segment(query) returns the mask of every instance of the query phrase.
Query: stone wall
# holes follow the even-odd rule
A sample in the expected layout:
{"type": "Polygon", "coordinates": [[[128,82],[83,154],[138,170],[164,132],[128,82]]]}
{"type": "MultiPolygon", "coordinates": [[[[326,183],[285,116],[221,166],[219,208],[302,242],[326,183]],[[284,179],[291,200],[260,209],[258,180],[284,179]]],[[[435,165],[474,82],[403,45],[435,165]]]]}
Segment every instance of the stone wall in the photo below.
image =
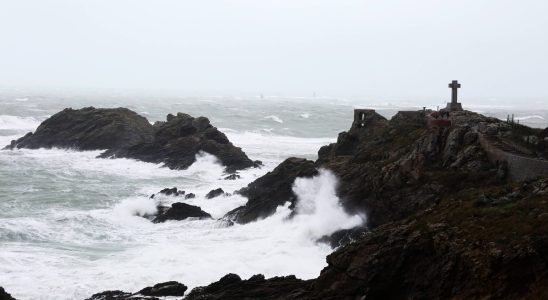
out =
{"type": "Polygon", "coordinates": [[[508,172],[509,178],[513,181],[520,181],[548,176],[548,161],[516,155],[502,150],[492,145],[484,135],[480,133],[478,133],[479,142],[487,154],[491,162],[495,163],[500,162],[506,162],[508,167],[508,172]]]}

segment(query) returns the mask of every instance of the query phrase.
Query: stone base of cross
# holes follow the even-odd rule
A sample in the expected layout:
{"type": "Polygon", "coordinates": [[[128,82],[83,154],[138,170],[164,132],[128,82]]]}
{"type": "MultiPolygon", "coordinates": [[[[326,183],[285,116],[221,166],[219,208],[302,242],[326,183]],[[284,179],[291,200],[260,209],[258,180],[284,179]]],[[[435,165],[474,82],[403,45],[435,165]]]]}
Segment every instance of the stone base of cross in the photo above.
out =
{"type": "Polygon", "coordinates": [[[460,102],[452,103],[454,102],[449,102],[446,107],[445,110],[448,111],[461,111],[463,110],[462,105],[460,102]]]}

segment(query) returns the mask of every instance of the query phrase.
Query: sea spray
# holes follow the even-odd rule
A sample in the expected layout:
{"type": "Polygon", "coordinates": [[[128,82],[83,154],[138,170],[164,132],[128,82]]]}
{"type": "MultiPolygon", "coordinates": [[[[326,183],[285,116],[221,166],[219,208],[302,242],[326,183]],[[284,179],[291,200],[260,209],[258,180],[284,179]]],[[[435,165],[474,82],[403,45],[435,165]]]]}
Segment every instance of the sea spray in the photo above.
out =
{"type": "Polygon", "coordinates": [[[0,130],[8,130],[6,129],[15,130],[34,130],[40,123],[40,121],[33,117],[24,117],[8,115],[0,115],[0,130]]]}
{"type": "Polygon", "coordinates": [[[301,225],[299,229],[302,233],[316,239],[326,235],[329,235],[339,230],[352,228],[362,225],[365,221],[365,215],[349,215],[340,204],[340,200],[336,194],[336,190],[338,183],[336,176],[330,171],[325,169],[320,169],[319,174],[311,178],[296,178],[293,188],[293,192],[297,195],[296,215],[293,221],[301,225]]]}
{"type": "Polygon", "coordinates": [[[199,176],[213,178],[217,179],[222,177],[223,173],[225,170],[218,158],[208,153],[203,151],[199,151],[196,155],[196,161],[187,169],[183,171],[186,174],[193,176],[199,176]]]}

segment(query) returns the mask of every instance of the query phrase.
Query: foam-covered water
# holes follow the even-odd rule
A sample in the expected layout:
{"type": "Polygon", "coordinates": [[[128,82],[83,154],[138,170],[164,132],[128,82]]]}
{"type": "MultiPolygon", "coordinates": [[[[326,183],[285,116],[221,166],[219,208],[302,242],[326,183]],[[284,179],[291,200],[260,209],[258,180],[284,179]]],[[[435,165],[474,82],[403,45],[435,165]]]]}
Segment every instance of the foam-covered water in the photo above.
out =
{"type": "MultiPolygon", "coordinates": [[[[158,204],[168,205],[182,199],[163,195],[149,196],[166,187],[176,187],[196,194],[197,198],[183,201],[198,206],[217,219],[248,200],[238,195],[205,199],[205,193],[220,186],[226,192],[232,193],[272,169],[287,157],[294,156],[315,159],[319,147],[335,141],[337,134],[350,126],[353,106],[375,104],[323,98],[316,99],[286,98],[248,99],[215,97],[203,98],[148,98],[45,95],[0,95],[0,147],[36,128],[44,119],[66,107],[78,108],[91,105],[98,107],[128,107],[146,116],[151,122],[163,119],[167,113],[185,112],[195,116],[206,116],[254,160],[263,160],[264,168],[241,171],[239,180],[223,180],[225,170],[212,155],[200,153],[195,164],[186,170],[176,171],[158,165],[126,159],[97,159],[98,151],[80,152],[56,149],[0,151],[0,285],[18,299],[82,299],[96,292],[111,289],[134,291],[158,282],[176,280],[191,287],[207,284],[230,272],[246,277],[259,273],[269,276],[294,274],[303,279],[316,277],[325,265],[325,256],[331,251],[326,245],[315,243],[317,239],[336,230],[350,228],[365,222],[365,215],[347,215],[341,208],[335,192],[337,178],[325,169],[315,178],[295,180],[294,190],[298,197],[297,216],[289,218],[290,210],[282,205],[273,216],[250,224],[227,227],[218,220],[191,220],[154,224],[139,215],[153,214],[158,204]]],[[[548,117],[545,110],[517,113],[522,122],[531,121],[541,125],[548,117]]],[[[486,113],[506,118],[508,110],[482,108],[486,113]]],[[[388,117],[398,109],[395,105],[384,105],[379,112],[388,117]]]]}

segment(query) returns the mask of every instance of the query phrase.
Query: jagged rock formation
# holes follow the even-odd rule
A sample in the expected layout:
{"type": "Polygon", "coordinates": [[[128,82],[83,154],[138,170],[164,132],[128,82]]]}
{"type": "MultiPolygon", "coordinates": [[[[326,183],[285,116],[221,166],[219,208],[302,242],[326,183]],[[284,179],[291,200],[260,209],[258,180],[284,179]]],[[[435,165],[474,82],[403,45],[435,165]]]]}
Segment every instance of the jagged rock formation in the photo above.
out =
{"type": "Polygon", "coordinates": [[[294,159],[288,159],[273,171],[258,179],[239,192],[250,199],[246,205],[228,213],[226,217],[240,223],[246,223],[272,214],[278,206],[288,201],[296,201],[291,189],[295,177],[315,176],[317,168],[325,168],[333,171],[340,179],[338,193],[345,208],[350,211],[366,212],[368,216],[368,227],[373,228],[387,222],[399,220],[416,212],[437,204],[442,196],[466,187],[480,186],[502,180],[506,174],[490,161],[478,142],[477,133],[468,125],[450,128],[428,128],[423,112],[400,112],[389,121],[373,111],[368,111],[356,122],[348,132],[340,133],[336,143],[320,148],[316,162],[294,159]]]}
{"type": "Polygon", "coordinates": [[[248,202],[243,206],[237,208],[228,213],[224,218],[243,224],[267,217],[273,214],[278,206],[283,205],[288,200],[293,208],[296,198],[292,190],[292,185],[297,177],[310,177],[316,175],[317,171],[313,162],[305,159],[295,158],[288,158],[272,171],[263,176],[251,183],[246,187],[236,192],[248,198],[248,202]]]}
{"type": "Polygon", "coordinates": [[[420,212],[400,221],[387,223],[372,230],[356,241],[339,249],[327,257],[328,266],[323,270],[318,278],[310,281],[300,281],[292,277],[275,278],[251,283],[230,275],[231,280],[222,280],[209,286],[194,289],[187,299],[258,299],[294,299],[518,299],[547,299],[548,293],[548,179],[514,185],[493,185],[481,188],[468,188],[444,197],[436,207],[420,212]],[[270,294],[274,283],[278,292],[270,294]]]}
{"type": "Polygon", "coordinates": [[[211,199],[225,194],[224,190],[222,188],[218,188],[213,190],[212,190],[206,194],[205,198],[207,199],[211,199]]]}
{"type": "Polygon", "coordinates": [[[194,118],[187,114],[179,113],[176,116],[169,114],[165,122],[156,122],[154,125],[154,133],[153,142],[140,144],[129,147],[108,150],[100,157],[121,157],[138,159],[146,162],[163,163],[169,167],[175,169],[183,169],[187,168],[195,162],[197,153],[201,151],[206,152],[215,156],[227,167],[227,171],[230,172],[259,165],[261,163],[251,161],[241,149],[233,145],[224,134],[211,125],[208,119],[204,117],[194,118]]]}
{"type": "Polygon", "coordinates": [[[183,296],[186,291],[188,287],[178,282],[174,281],[171,281],[158,284],[151,287],[147,287],[139,291],[138,294],[146,296],[166,297],[167,296],[183,296]]]}
{"type": "Polygon", "coordinates": [[[173,169],[186,169],[196,160],[196,155],[202,151],[216,156],[226,167],[229,172],[260,165],[260,162],[252,162],[241,149],[233,145],[224,134],[211,124],[207,118],[203,117],[194,118],[186,114],[168,115],[166,122],[156,122],[153,126],[145,118],[126,108],[106,109],[97,109],[92,107],[75,110],[68,108],[54,115],[43,122],[34,133],[29,133],[23,137],[12,142],[6,149],[23,148],[47,148],[56,147],[83,150],[108,150],[99,157],[120,157],[137,159],[145,162],[162,163],[173,169]]]}
{"type": "Polygon", "coordinates": [[[157,284],[152,287],[147,287],[136,293],[131,293],[120,291],[107,291],[99,293],[93,295],[86,300],[127,300],[131,299],[140,300],[144,300],[146,299],[151,300],[160,299],[156,297],[174,297],[183,296],[185,292],[188,288],[183,284],[173,281],[157,284]]]}
{"type": "Polygon", "coordinates": [[[203,210],[199,207],[179,202],[171,204],[171,207],[167,207],[163,206],[158,207],[158,212],[156,216],[151,222],[158,223],[164,222],[170,220],[183,220],[189,218],[210,219],[211,215],[203,210]]]}
{"type": "Polygon", "coordinates": [[[295,177],[314,176],[320,167],[331,169],[340,179],[338,193],[345,208],[350,211],[366,211],[368,218],[368,229],[337,233],[329,239],[334,242],[339,237],[351,236],[352,242],[339,248],[327,258],[328,265],[315,280],[303,281],[290,276],[267,279],[260,276],[245,281],[232,273],[206,287],[194,288],[187,299],[427,299],[548,299],[548,178],[516,182],[508,181],[508,168],[492,161],[480,141],[483,134],[498,136],[505,135],[500,121],[465,111],[455,113],[451,127],[430,126],[425,120],[424,112],[400,112],[389,121],[372,111],[363,111],[350,130],[340,134],[337,142],[321,148],[316,162],[293,158],[287,160],[270,173],[256,180],[240,191],[250,201],[226,216],[244,224],[272,214],[278,205],[296,201],[291,189],[295,177]]]}
{"type": "Polygon", "coordinates": [[[55,114],[43,122],[34,133],[29,133],[23,137],[12,142],[9,148],[28,148],[32,149],[57,147],[62,148],[70,148],[80,150],[98,150],[123,148],[143,143],[151,142],[153,138],[153,129],[147,119],[126,108],[104,109],[97,109],[92,106],[76,110],[69,108],[55,114]]]}
{"type": "Polygon", "coordinates": [[[228,274],[218,281],[211,284],[209,286],[196,288],[191,291],[185,299],[188,300],[232,300],[263,299],[267,300],[276,299],[297,299],[301,293],[300,289],[305,281],[295,278],[295,276],[277,277],[266,280],[263,275],[255,275],[247,280],[242,280],[237,274],[228,274]]]}

